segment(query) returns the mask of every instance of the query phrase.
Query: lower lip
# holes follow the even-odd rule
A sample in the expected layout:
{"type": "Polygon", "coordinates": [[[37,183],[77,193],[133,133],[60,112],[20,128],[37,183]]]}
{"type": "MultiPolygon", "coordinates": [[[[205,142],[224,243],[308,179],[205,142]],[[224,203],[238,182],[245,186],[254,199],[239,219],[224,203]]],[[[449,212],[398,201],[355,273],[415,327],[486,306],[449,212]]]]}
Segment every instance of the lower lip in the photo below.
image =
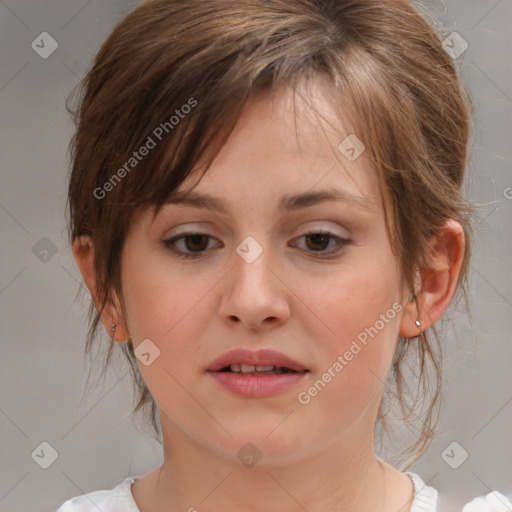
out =
{"type": "Polygon", "coordinates": [[[271,396],[287,390],[296,385],[299,381],[303,379],[307,372],[286,373],[280,374],[257,376],[259,375],[243,375],[233,372],[215,372],[209,371],[208,373],[213,377],[220,386],[238,395],[242,396],[255,398],[271,396]]]}

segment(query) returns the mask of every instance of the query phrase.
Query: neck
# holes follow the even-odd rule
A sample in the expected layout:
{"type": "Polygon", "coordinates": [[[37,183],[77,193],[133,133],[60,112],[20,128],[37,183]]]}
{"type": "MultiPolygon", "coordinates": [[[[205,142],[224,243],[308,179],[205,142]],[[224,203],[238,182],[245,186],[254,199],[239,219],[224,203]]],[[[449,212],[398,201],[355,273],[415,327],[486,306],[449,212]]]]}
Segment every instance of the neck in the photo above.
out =
{"type": "Polygon", "coordinates": [[[356,429],[350,434],[326,445],[323,449],[298,460],[282,464],[263,463],[263,459],[252,467],[246,467],[235,457],[230,458],[198,443],[188,437],[162,414],[161,420],[164,437],[164,463],[155,472],[151,490],[152,506],[146,508],[167,512],[180,510],[208,512],[223,510],[227,512],[243,510],[249,512],[265,510],[279,510],[285,512],[295,512],[301,508],[310,512],[330,510],[343,511],[368,510],[385,510],[385,468],[375,456],[373,438],[373,432],[366,432],[363,436],[356,429]]]}

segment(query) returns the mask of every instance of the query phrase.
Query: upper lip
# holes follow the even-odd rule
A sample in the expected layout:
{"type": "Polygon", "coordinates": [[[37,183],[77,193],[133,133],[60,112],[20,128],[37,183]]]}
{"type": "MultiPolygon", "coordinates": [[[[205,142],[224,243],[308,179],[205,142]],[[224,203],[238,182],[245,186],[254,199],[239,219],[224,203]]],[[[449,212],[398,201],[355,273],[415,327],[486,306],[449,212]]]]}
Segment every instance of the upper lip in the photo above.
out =
{"type": "Polygon", "coordinates": [[[208,366],[207,371],[217,371],[234,364],[239,364],[259,366],[268,366],[272,365],[276,367],[283,367],[300,372],[308,370],[302,364],[283,354],[272,349],[261,349],[256,351],[245,349],[234,349],[223,354],[216,359],[208,366]]]}

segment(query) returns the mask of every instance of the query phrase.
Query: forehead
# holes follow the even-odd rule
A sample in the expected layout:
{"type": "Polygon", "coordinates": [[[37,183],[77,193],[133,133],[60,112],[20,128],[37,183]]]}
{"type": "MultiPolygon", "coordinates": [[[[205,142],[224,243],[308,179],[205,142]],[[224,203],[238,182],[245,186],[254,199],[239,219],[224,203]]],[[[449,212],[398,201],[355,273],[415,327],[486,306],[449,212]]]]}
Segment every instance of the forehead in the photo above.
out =
{"type": "Polygon", "coordinates": [[[272,92],[265,91],[257,94],[247,103],[234,129],[210,166],[202,176],[193,171],[168,200],[168,204],[198,205],[225,212],[231,209],[250,207],[267,209],[272,202],[281,214],[283,208],[310,204],[320,196],[333,195],[343,196],[355,205],[375,209],[381,200],[375,171],[363,151],[356,160],[347,158],[346,147],[354,137],[348,112],[344,115],[342,105],[336,107],[333,88],[324,81],[320,80],[293,88],[284,86],[272,92]]]}
{"type": "Polygon", "coordinates": [[[363,144],[353,132],[348,111],[344,114],[342,105],[334,108],[336,101],[332,87],[325,82],[319,81],[294,89],[284,86],[273,92],[261,92],[247,103],[232,133],[201,180],[193,172],[178,189],[178,193],[188,190],[197,183],[196,190],[214,187],[224,190],[228,185],[261,184],[261,179],[271,180],[274,185],[293,187],[294,183],[310,184],[310,189],[320,177],[323,183],[342,183],[355,192],[357,186],[371,194],[375,192],[375,172],[363,149],[363,144]],[[355,154],[346,151],[352,145],[356,155],[362,153],[354,160],[347,158],[355,154]]]}

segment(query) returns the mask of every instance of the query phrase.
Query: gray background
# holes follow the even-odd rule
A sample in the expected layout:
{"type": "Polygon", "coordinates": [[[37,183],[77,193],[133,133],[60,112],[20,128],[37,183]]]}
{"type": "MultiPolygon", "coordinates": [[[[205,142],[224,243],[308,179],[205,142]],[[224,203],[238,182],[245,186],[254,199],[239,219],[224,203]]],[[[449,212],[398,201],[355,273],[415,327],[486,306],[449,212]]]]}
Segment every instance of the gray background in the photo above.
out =
{"type": "MultiPolygon", "coordinates": [[[[1,241],[0,302],[2,333],[0,364],[0,511],[54,511],[67,498],[94,490],[113,487],[128,475],[141,475],[161,462],[160,446],[133,426],[129,414],[133,406],[130,381],[123,368],[107,377],[86,402],[80,402],[87,373],[82,354],[86,332],[86,302],[73,301],[82,280],[67,243],[64,212],[68,170],[67,145],[73,127],[64,107],[66,97],[91,63],[91,59],[115,22],[137,2],[85,0],[0,0],[0,32],[1,178],[0,201],[1,241]],[[45,30],[58,42],[58,48],[47,60],[40,57],[30,45],[45,30]],[[46,440],[59,454],[49,469],[42,469],[30,455],[46,440]]],[[[477,110],[473,159],[466,192],[473,201],[482,204],[476,226],[477,238],[471,272],[471,303],[475,326],[475,341],[466,316],[455,314],[455,328],[445,332],[445,387],[443,413],[438,436],[427,453],[410,468],[441,492],[452,511],[476,496],[495,490],[512,495],[512,355],[512,287],[511,283],[512,225],[511,125],[512,117],[511,29],[512,0],[447,0],[426,3],[435,13],[446,36],[455,30],[470,44],[459,60],[464,79],[474,94],[477,110]],[[450,455],[457,460],[466,449],[470,457],[455,470],[441,456],[453,441],[458,443],[450,455]]]]}

